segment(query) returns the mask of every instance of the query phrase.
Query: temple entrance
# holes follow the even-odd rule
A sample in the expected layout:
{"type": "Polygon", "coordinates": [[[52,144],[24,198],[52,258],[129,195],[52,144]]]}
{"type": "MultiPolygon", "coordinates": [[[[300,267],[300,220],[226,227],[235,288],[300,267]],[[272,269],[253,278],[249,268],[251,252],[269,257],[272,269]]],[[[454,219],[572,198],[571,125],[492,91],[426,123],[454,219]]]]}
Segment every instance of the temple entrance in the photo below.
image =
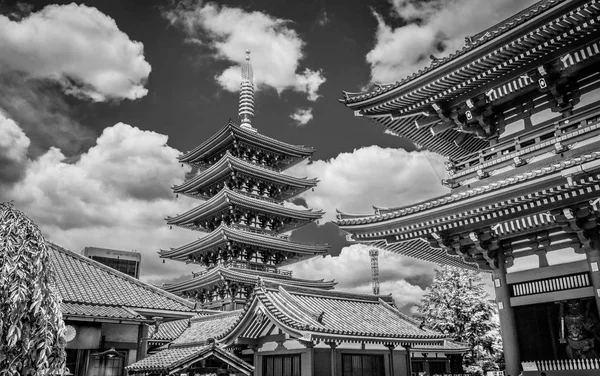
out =
{"type": "Polygon", "coordinates": [[[557,302],[551,302],[540,304],[514,307],[515,319],[519,336],[519,350],[524,361],[538,361],[571,360],[577,361],[600,358],[600,322],[594,300],[590,298],[557,302]]]}

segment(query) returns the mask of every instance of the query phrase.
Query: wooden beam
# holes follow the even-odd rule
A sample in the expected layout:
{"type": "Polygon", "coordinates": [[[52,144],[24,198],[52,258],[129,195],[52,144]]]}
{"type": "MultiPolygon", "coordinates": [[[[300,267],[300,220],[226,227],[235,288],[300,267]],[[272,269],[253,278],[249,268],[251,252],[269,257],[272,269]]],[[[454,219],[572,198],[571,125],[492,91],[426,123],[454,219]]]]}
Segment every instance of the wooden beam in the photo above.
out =
{"type": "Polygon", "coordinates": [[[428,126],[433,125],[442,121],[439,116],[435,115],[431,116],[429,116],[421,119],[415,120],[415,124],[417,129],[419,129],[424,128],[428,126]]]}
{"type": "Polygon", "coordinates": [[[450,122],[446,122],[442,123],[439,123],[435,125],[430,128],[430,131],[433,136],[436,136],[444,132],[449,129],[453,128],[454,124],[450,122]]]}

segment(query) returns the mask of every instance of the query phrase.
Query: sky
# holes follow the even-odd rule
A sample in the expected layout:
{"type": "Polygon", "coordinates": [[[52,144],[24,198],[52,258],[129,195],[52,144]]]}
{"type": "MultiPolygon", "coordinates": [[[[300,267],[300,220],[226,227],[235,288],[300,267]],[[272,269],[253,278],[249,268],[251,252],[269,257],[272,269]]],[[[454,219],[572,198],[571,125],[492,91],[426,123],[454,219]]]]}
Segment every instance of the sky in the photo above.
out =
{"type": "MultiPolygon", "coordinates": [[[[465,36],[472,35],[531,5],[533,0],[332,0],[160,1],[104,0],[79,2],[13,1],[0,0],[0,201],[11,201],[39,225],[47,239],[79,253],[86,245],[142,252],[142,280],[158,284],[186,279],[199,267],[159,259],[157,251],[196,240],[202,233],[168,227],[163,218],[190,210],[198,202],[173,195],[170,187],[184,179],[186,169],[176,162],[177,156],[204,141],[237,115],[240,68],[246,49],[250,49],[256,88],[256,113],[252,124],[263,134],[293,144],[311,145],[316,148],[312,164],[302,163],[287,171],[291,175],[318,177],[320,186],[296,199],[295,203],[326,211],[323,220],[292,232],[292,239],[307,242],[326,242],[332,245],[332,256],[315,258],[289,267],[297,278],[336,279],[340,290],[371,293],[371,274],[367,246],[349,244],[333,223],[336,208],[353,213],[371,213],[373,206],[401,206],[447,193],[439,180],[444,178],[443,157],[417,149],[409,142],[385,132],[369,120],[358,118],[338,100],[344,91],[357,92],[369,89],[375,83],[392,83],[429,64],[431,55],[444,56],[463,46],[465,36]]],[[[431,282],[435,265],[383,252],[380,257],[381,294],[392,293],[400,309],[411,311],[431,282]]]]}

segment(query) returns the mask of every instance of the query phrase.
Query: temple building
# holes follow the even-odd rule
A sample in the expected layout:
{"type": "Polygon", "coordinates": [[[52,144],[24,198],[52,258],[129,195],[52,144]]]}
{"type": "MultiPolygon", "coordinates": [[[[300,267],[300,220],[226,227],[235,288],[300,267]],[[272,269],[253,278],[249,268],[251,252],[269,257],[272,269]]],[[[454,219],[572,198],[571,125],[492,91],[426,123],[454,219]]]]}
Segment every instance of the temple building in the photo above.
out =
{"type": "Polygon", "coordinates": [[[248,51],[242,72],[239,108],[240,126],[230,121],[212,137],[192,150],[180,156],[179,161],[190,166],[193,172],[187,181],[172,188],[175,193],[202,200],[201,204],[185,213],[167,218],[167,224],[208,233],[194,242],[160,252],[161,257],[204,266],[205,270],[194,275],[193,279],[163,287],[168,291],[195,300],[202,309],[234,310],[243,308],[260,279],[307,287],[330,289],[336,284],[332,281],[299,279],[293,277],[291,272],[280,267],[309,258],[327,254],[329,245],[312,245],[292,242],[285,233],[321,218],[324,212],[287,205],[284,201],[316,186],[317,179],[301,178],[285,175],[282,171],[310,157],[314,152],[313,148],[289,144],[262,135],[251,124],[254,114],[254,97],[253,74],[248,51]]]}
{"type": "Polygon", "coordinates": [[[467,38],[463,48],[443,58],[432,58],[430,65],[400,81],[362,93],[345,93],[341,101],[358,116],[366,118],[419,146],[447,157],[448,178],[440,182],[449,188],[449,194],[403,207],[376,207],[372,214],[338,213],[338,225],[349,234],[351,240],[419,259],[492,273],[500,319],[507,375],[576,375],[598,375],[600,368],[600,236],[598,221],[600,217],[600,61],[600,5],[597,0],[543,0],[490,28],[467,38]]]}

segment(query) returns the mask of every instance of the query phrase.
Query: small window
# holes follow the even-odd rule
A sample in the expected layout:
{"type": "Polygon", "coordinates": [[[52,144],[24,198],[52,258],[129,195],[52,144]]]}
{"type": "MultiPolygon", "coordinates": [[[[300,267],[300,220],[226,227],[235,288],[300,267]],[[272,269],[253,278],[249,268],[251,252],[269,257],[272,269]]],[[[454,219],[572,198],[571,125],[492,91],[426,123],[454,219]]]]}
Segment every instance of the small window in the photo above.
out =
{"type": "Polygon", "coordinates": [[[384,375],[384,355],[352,354],[343,354],[342,357],[343,368],[342,373],[343,376],[375,376],[384,375]]]}

